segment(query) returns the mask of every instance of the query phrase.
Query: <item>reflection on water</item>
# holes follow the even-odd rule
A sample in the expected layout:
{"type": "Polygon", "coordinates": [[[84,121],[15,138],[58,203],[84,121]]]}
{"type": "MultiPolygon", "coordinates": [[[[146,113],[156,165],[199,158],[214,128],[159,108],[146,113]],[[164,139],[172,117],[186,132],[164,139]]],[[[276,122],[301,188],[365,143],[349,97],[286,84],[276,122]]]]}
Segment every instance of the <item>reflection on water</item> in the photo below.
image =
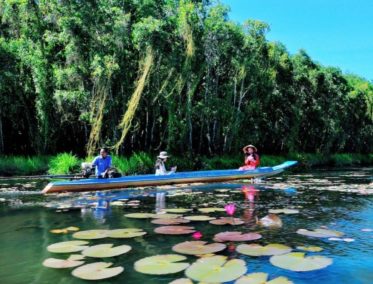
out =
{"type": "MultiPolygon", "coordinates": [[[[264,237],[256,242],[260,244],[281,243],[293,247],[304,245],[320,246],[325,249],[319,254],[332,258],[334,263],[326,269],[314,272],[297,273],[277,268],[270,264],[267,257],[250,257],[239,254],[235,249],[239,243],[228,243],[228,248],[222,254],[243,259],[247,262],[248,272],[268,272],[271,279],[277,276],[285,276],[297,283],[348,283],[372,283],[373,275],[373,210],[372,181],[373,169],[362,169],[343,171],[316,171],[305,174],[275,176],[256,185],[231,183],[223,184],[200,185],[196,187],[172,187],[146,188],[116,192],[74,194],[43,196],[37,193],[45,185],[46,181],[35,181],[24,187],[20,181],[2,181],[0,196],[0,283],[87,283],[69,275],[72,270],[55,270],[42,267],[43,260],[49,257],[66,257],[49,253],[45,248],[53,243],[72,239],[71,234],[53,234],[48,231],[75,225],[83,230],[96,229],[143,228],[148,234],[143,237],[128,239],[93,240],[90,244],[111,243],[115,245],[128,244],[133,248],[130,253],[107,260],[126,269],[120,276],[99,283],[168,283],[174,279],[182,277],[184,273],[168,276],[149,276],[133,271],[133,263],[140,258],[157,254],[171,253],[172,245],[188,240],[199,239],[210,242],[215,234],[224,231],[259,232],[264,237]],[[183,236],[168,236],[156,234],[152,231],[158,226],[147,220],[125,218],[124,213],[139,212],[164,212],[165,208],[192,208],[193,212],[186,215],[201,215],[197,208],[206,207],[223,207],[228,204],[234,204],[235,210],[232,217],[241,218],[246,224],[239,226],[220,226],[212,225],[207,222],[191,222],[199,234],[183,236]],[[312,230],[323,227],[344,232],[346,238],[354,239],[354,242],[338,242],[325,239],[310,238],[294,233],[301,228],[312,230]],[[258,226],[257,220],[267,215],[269,209],[282,209],[288,208],[300,210],[298,214],[281,214],[282,228],[271,229],[258,226]]],[[[227,212],[217,212],[207,214],[216,217],[227,217],[227,212]]],[[[193,262],[196,257],[188,257],[188,262],[193,262]]]]}

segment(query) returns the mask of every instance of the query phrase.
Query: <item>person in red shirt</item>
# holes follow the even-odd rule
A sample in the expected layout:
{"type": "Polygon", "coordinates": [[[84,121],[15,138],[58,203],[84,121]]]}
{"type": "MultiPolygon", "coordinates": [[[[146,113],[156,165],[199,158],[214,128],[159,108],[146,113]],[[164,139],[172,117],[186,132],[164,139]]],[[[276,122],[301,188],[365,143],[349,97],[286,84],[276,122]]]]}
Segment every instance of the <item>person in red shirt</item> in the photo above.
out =
{"type": "Polygon", "coordinates": [[[243,148],[243,151],[245,155],[245,159],[244,161],[245,165],[239,168],[239,170],[252,170],[259,166],[260,162],[260,158],[258,154],[257,153],[257,148],[253,145],[248,145],[243,148]]]}

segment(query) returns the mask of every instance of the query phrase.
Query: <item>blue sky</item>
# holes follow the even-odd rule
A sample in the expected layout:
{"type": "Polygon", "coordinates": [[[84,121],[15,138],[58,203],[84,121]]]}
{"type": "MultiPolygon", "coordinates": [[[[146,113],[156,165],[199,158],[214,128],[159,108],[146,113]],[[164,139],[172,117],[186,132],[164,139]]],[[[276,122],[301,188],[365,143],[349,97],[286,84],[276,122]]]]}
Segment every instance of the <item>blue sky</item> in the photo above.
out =
{"type": "Polygon", "coordinates": [[[229,15],[231,20],[242,23],[245,19],[255,19],[263,21],[269,24],[271,29],[267,36],[267,40],[283,42],[292,55],[302,48],[316,61],[323,65],[339,67],[344,72],[354,73],[367,79],[373,81],[373,0],[221,0],[221,2],[230,6],[231,10],[229,15]]]}

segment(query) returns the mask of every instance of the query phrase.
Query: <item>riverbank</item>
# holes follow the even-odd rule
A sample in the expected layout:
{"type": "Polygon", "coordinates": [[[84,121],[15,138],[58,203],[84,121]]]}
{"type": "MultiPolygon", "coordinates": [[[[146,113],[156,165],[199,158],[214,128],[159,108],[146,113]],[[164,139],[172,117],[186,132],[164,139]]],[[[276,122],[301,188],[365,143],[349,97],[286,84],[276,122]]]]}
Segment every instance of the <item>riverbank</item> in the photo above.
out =
{"type": "MultiPolygon", "coordinates": [[[[81,158],[69,153],[62,153],[55,156],[34,156],[30,157],[16,156],[4,156],[0,157],[0,176],[46,175],[47,174],[56,175],[77,173],[80,172],[80,164],[85,161],[91,161],[93,158],[81,158]]],[[[301,153],[293,153],[293,154],[273,156],[275,155],[261,155],[261,166],[271,166],[279,164],[287,160],[298,160],[299,164],[297,168],[334,167],[369,166],[373,166],[373,154],[334,154],[330,155],[301,153]]],[[[225,169],[236,168],[242,164],[242,155],[232,156],[217,156],[213,157],[199,156],[190,158],[182,157],[171,157],[168,162],[169,166],[177,165],[180,171],[196,170],[225,169]]],[[[127,175],[135,174],[148,173],[152,173],[155,158],[153,155],[141,152],[128,157],[113,156],[113,164],[118,170],[127,175]]]]}

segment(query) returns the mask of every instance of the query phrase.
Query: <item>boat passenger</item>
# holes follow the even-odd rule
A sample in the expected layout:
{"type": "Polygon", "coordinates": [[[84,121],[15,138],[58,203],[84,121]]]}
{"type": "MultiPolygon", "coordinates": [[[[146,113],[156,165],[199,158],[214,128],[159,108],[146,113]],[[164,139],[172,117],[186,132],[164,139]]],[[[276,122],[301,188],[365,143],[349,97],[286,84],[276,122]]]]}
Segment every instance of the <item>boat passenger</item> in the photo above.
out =
{"type": "Polygon", "coordinates": [[[168,156],[167,152],[163,151],[161,152],[160,153],[158,157],[157,155],[157,159],[155,165],[155,175],[169,175],[175,173],[176,169],[176,167],[172,167],[171,170],[172,171],[167,171],[166,168],[165,163],[167,160],[168,156]]]}
{"type": "Polygon", "coordinates": [[[260,158],[258,154],[257,153],[257,148],[253,145],[248,145],[243,148],[243,151],[245,155],[245,159],[244,161],[245,165],[239,168],[239,170],[252,170],[259,166],[260,162],[260,158]]]}
{"type": "Polygon", "coordinates": [[[102,148],[100,151],[100,155],[96,157],[95,158],[92,163],[92,167],[95,167],[95,174],[97,178],[108,178],[109,176],[109,172],[111,168],[112,164],[112,159],[110,155],[108,155],[108,151],[107,148],[102,148]]]}

